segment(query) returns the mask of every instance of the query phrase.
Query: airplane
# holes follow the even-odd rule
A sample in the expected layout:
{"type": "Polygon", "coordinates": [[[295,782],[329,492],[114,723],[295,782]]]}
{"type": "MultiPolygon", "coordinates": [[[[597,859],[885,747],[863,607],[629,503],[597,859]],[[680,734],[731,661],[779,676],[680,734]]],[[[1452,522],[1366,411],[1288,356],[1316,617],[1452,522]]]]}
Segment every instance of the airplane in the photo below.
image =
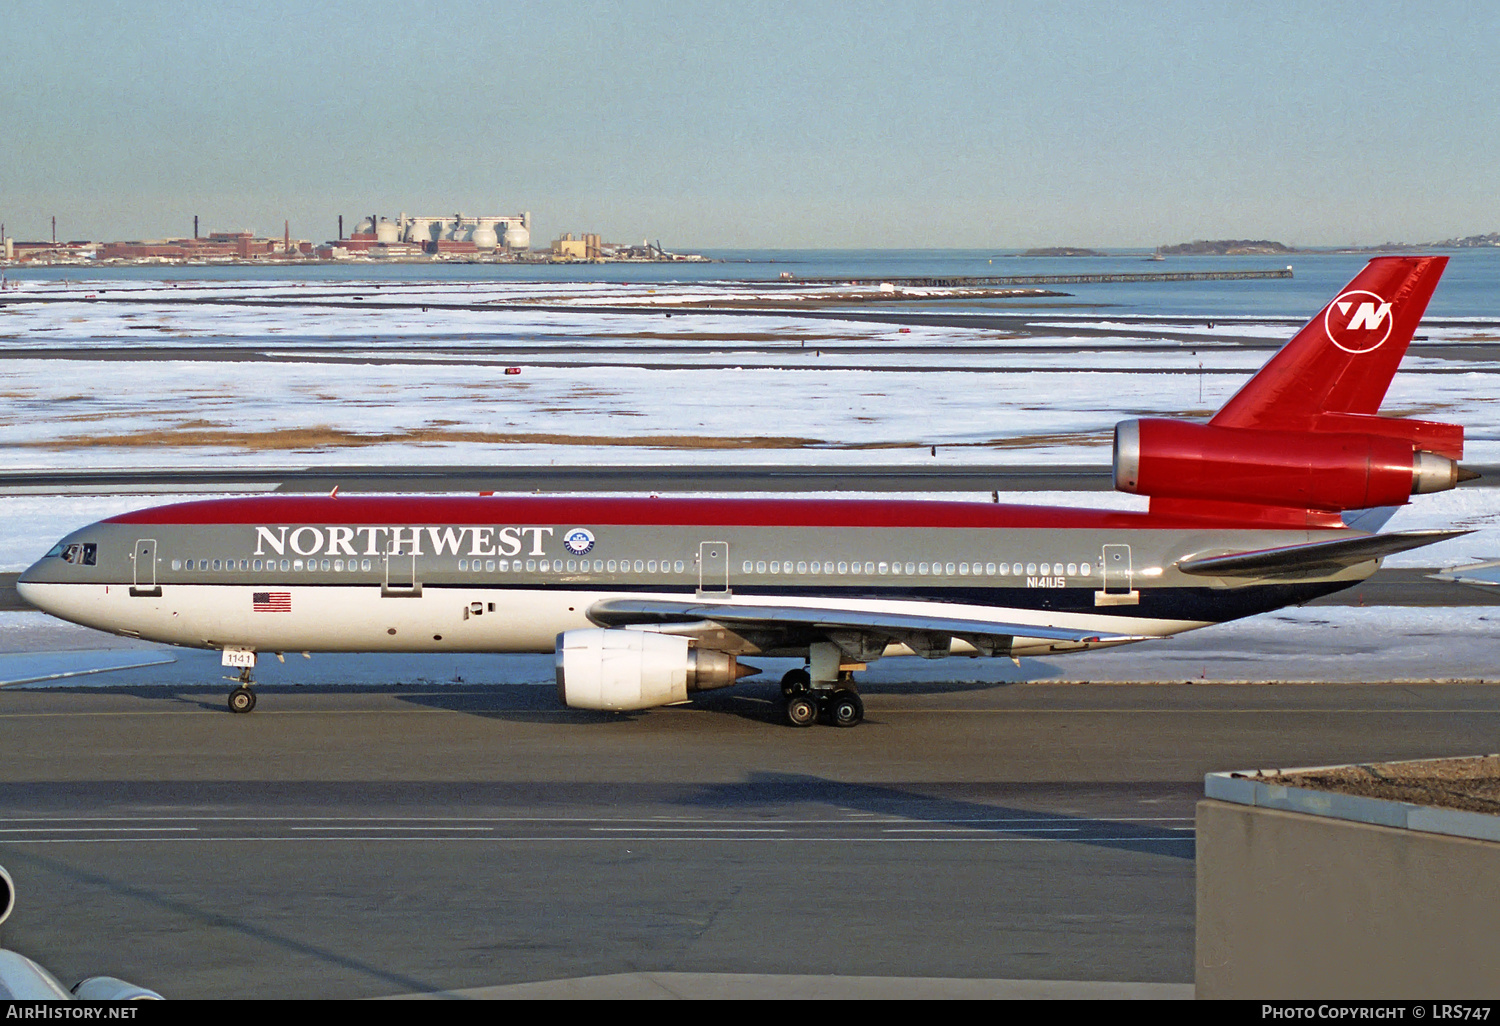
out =
{"type": "Polygon", "coordinates": [[[875,659],[901,655],[1021,658],[1092,650],[1163,637],[1299,603],[1349,587],[1374,573],[1383,557],[1464,534],[1460,531],[1372,532],[1413,495],[1446,490],[1476,475],[1461,468],[1463,427],[1376,413],[1445,267],[1446,257],[1376,257],[1206,423],[1160,418],[1123,420],[1114,431],[1115,488],[1150,498],[1147,512],[930,501],[458,496],[267,496],[188,502],[117,515],[68,534],[19,578],[25,600],[60,618],[132,638],[221,651],[223,664],[241,671],[227,703],[234,713],[253,710],[252,671],[261,655],[291,651],[554,653],[559,699],[573,709],[627,711],[676,704],[761,671],[743,661],[758,656],[803,659],[780,683],[789,724],[855,726],[865,715],[854,674],[875,659]]]}
{"type": "MultiPolygon", "coordinates": [[[[9,1003],[23,1001],[67,1001],[78,1000],[102,1002],[161,1000],[162,995],[150,989],[112,977],[102,976],[88,977],[69,990],[52,974],[33,960],[12,950],[0,948],[0,1001],[9,1003]]],[[[8,918],[14,907],[15,887],[9,873],[0,865],[0,925],[8,918]]],[[[64,1017],[60,1012],[53,1017],[64,1017]]]]}

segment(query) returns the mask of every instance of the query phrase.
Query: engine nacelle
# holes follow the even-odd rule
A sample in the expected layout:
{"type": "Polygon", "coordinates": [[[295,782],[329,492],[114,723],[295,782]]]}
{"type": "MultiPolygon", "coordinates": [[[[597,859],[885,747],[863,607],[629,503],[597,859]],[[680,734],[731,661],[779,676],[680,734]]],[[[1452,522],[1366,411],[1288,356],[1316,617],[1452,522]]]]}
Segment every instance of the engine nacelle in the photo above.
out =
{"type": "Polygon", "coordinates": [[[73,996],[80,1000],[113,1002],[151,1000],[163,1000],[162,995],[152,990],[113,977],[99,976],[88,978],[78,983],[72,990],[73,996]]]}
{"type": "Polygon", "coordinates": [[[1406,439],[1363,434],[1274,431],[1219,427],[1159,419],[1123,421],[1115,428],[1114,483],[1118,490],[1160,498],[1208,500],[1333,511],[1405,504],[1413,494],[1452,489],[1460,478],[1456,461],[1430,452],[1416,451],[1406,439]]]}
{"type": "Polygon", "coordinates": [[[13,881],[4,867],[0,865],[0,924],[4,923],[11,913],[14,907],[14,886],[13,881]]]}
{"type": "Polygon", "coordinates": [[[695,648],[687,637],[626,629],[579,629],[558,635],[555,658],[557,690],[562,703],[572,708],[613,711],[639,710],[686,701],[689,693],[731,685],[741,677],[760,672],[755,668],[739,664],[734,655],[695,648]]]}

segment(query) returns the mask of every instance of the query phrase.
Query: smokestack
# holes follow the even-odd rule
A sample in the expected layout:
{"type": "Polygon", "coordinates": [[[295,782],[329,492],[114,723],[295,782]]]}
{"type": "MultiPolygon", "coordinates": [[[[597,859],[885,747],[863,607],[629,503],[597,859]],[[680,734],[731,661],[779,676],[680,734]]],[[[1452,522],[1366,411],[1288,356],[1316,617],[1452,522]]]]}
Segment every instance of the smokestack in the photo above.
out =
{"type": "Polygon", "coordinates": [[[342,241],[344,238],[343,215],[338,215],[338,240],[342,241]]]}
{"type": "Polygon", "coordinates": [[[52,236],[52,242],[55,246],[57,240],[56,235],[56,218],[54,214],[51,218],[52,236]]]}
{"type": "Polygon", "coordinates": [[[199,216],[194,214],[194,238],[195,240],[199,239],[199,216]]]}
{"type": "Polygon", "coordinates": [[[290,252],[289,233],[289,220],[284,220],[284,252],[290,252]]]}

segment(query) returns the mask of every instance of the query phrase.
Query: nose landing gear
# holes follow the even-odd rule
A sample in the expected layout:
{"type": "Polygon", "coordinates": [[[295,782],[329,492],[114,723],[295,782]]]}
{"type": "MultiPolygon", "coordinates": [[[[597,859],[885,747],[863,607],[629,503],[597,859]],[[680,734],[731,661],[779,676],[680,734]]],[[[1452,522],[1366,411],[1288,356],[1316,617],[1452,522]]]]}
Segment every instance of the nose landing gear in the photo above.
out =
{"type": "Polygon", "coordinates": [[[228,708],[232,713],[250,713],[256,706],[256,697],[251,689],[251,669],[247,667],[242,669],[238,679],[238,686],[230,691],[227,702],[228,708]]]}

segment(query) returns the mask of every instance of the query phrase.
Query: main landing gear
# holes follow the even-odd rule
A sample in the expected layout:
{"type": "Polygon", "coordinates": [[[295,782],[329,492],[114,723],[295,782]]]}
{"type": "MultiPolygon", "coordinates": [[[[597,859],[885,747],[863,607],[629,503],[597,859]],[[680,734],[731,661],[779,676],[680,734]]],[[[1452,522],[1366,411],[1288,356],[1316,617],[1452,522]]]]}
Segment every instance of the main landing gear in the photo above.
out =
{"type": "Polygon", "coordinates": [[[249,713],[255,708],[256,698],[251,688],[251,669],[247,667],[242,669],[238,678],[238,686],[230,691],[227,702],[228,708],[232,713],[249,713]]]}
{"type": "Polygon", "coordinates": [[[863,721],[865,709],[850,671],[840,671],[835,681],[814,683],[807,669],[794,669],[782,677],[781,686],[787,720],[794,727],[809,727],[820,719],[836,727],[853,727],[863,721]]]}

